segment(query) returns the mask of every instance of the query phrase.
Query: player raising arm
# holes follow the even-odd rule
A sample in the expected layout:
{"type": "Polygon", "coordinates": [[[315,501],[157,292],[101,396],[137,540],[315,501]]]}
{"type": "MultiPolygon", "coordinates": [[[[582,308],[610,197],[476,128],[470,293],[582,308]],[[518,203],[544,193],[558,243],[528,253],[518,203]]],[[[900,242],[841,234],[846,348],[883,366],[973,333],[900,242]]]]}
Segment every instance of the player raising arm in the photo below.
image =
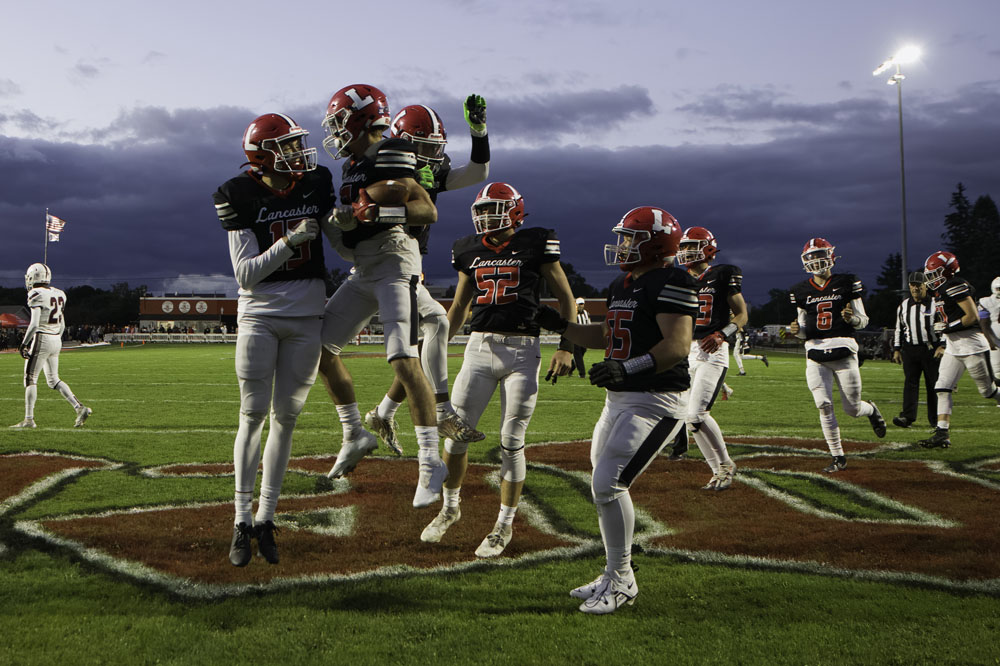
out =
{"type": "MultiPolygon", "coordinates": [[[[469,163],[454,168],[446,151],[447,134],[438,114],[428,106],[418,105],[405,106],[394,118],[391,127],[391,136],[410,141],[416,148],[418,180],[436,204],[439,193],[471,186],[485,181],[488,175],[490,154],[486,122],[486,102],[479,95],[469,95],[464,104],[465,116],[470,128],[472,149],[469,163]]],[[[440,436],[467,443],[484,439],[484,435],[470,426],[457,415],[449,399],[447,353],[449,327],[447,314],[442,305],[435,300],[421,282],[417,287],[417,308],[423,340],[420,349],[421,364],[434,392],[440,436]]],[[[366,414],[364,423],[392,449],[402,452],[397,437],[397,427],[394,416],[407,393],[397,377],[377,407],[366,414]]],[[[410,228],[410,233],[417,237],[421,255],[427,254],[431,225],[410,228]]]]}

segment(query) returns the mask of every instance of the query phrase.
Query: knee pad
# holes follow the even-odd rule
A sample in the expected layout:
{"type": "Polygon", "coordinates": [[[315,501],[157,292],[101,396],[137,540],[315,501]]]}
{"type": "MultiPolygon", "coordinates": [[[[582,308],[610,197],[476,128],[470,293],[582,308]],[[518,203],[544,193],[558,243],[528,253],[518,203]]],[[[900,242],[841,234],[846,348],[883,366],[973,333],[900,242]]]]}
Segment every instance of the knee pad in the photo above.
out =
{"type": "Polygon", "coordinates": [[[454,456],[456,455],[460,456],[466,454],[468,447],[468,442],[460,442],[450,439],[445,439],[445,443],[444,445],[445,451],[454,456]]]}
{"type": "Polygon", "coordinates": [[[704,420],[703,416],[699,413],[698,418],[701,419],[696,421],[692,420],[687,420],[686,425],[689,432],[693,434],[699,432],[703,424],[704,420]]]}
{"type": "Polygon", "coordinates": [[[833,403],[825,403],[817,407],[822,417],[833,417],[835,412],[833,403]]]}
{"type": "Polygon", "coordinates": [[[526,463],[523,446],[514,451],[501,447],[501,475],[504,481],[515,483],[523,481],[526,476],[526,463]]]}
{"type": "Polygon", "coordinates": [[[449,322],[446,314],[433,314],[421,319],[420,325],[426,340],[442,336],[446,339],[449,332],[449,322]]]}
{"type": "Polygon", "coordinates": [[[250,427],[256,428],[262,426],[267,415],[266,412],[248,411],[249,412],[241,411],[240,414],[240,421],[250,427]]]}
{"type": "Polygon", "coordinates": [[[274,411],[271,412],[271,417],[273,421],[283,426],[290,428],[294,428],[297,420],[298,414],[297,412],[294,413],[286,409],[274,411]]]}

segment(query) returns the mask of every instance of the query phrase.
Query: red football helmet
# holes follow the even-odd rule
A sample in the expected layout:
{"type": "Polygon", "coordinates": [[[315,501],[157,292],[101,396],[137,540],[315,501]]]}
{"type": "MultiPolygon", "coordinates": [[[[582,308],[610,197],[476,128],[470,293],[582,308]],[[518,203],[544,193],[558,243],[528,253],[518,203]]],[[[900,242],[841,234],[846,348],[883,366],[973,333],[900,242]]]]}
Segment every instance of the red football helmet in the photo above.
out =
{"type": "Polygon", "coordinates": [[[391,136],[405,139],[410,141],[416,146],[418,163],[438,165],[444,160],[444,152],[447,141],[446,131],[437,113],[429,107],[421,105],[410,105],[399,111],[392,121],[391,128],[391,136]]]}
{"type": "Polygon", "coordinates": [[[354,84],[341,89],[331,97],[323,123],[326,135],[323,141],[324,149],[336,160],[348,155],[347,145],[372,128],[387,128],[390,124],[390,113],[386,96],[378,89],[368,84],[354,84]]]}
{"type": "Polygon", "coordinates": [[[247,162],[258,169],[295,175],[300,175],[317,167],[317,148],[306,148],[307,130],[299,126],[288,116],[278,113],[270,113],[258,117],[247,127],[243,139],[243,148],[247,157],[247,162]]]}
{"type": "Polygon", "coordinates": [[[958,260],[954,254],[944,251],[937,251],[930,255],[926,260],[924,266],[924,272],[927,288],[932,291],[936,290],[950,278],[959,272],[960,268],[958,260]]]}
{"type": "Polygon", "coordinates": [[[712,233],[704,227],[692,227],[684,231],[677,254],[678,263],[688,266],[710,261],[714,258],[718,251],[717,241],[712,233]]]}
{"type": "Polygon", "coordinates": [[[471,208],[473,221],[477,234],[491,233],[508,228],[516,228],[521,225],[525,216],[523,198],[515,188],[507,183],[488,183],[477,195],[471,208]]]}
{"type": "Polygon", "coordinates": [[[804,245],[801,255],[801,260],[805,271],[814,274],[820,274],[832,269],[836,260],[836,256],[834,253],[835,247],[826,240],[822,238],[812,238],[804,245]]]}
{"type": "Polygon", "coordinates": [[[605,244],[605,260],[607,265],[617,265],[624,271],[628,272],[641,265],[654,264],[658,267],[671,260],[677,254],[682,234],[679,224],[671,214],[661,208],[646,206],[635,208],[628,212],[612,230],[619,236],[618,244],[605,244]]]}

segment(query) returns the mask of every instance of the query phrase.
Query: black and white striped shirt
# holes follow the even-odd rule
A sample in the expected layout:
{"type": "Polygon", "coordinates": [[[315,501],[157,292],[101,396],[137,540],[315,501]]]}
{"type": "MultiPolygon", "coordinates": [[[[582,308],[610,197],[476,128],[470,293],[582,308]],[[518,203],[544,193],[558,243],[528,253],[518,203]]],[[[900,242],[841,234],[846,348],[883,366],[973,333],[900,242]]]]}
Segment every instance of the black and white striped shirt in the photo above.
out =
{"type": "Polygon", "coordinates": [[[576,316],[577,318],[577,323],[581,325],[587,325],[591,324],[591,319],[588,312],[584,309],[582,312],[578,312],[576,316]]]}
{"type": "Polygon", "coordinates": [[[898,351],[904,345],[926,345],[930,347],[937,345],[940,337],[933,330],[935,308],[933,299],[928,298],[919,303],[908,297],[903,300],[897,309],[893,348],[898,351]]]}

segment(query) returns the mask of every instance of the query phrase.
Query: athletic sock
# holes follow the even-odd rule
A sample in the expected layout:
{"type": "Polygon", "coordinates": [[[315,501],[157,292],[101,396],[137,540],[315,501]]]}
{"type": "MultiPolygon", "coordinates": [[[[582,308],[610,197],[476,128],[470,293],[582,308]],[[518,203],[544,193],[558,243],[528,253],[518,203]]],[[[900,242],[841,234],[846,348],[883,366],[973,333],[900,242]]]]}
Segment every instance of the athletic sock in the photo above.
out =
{"type": "Polygon", "coordinates": [[[402,403],[392,400],[387,394],[379,404],[376,411],[378,416],[384,420],[391,421],[402,403]]]}
{"type": "Polygon", "coordinates": [[[500,511],[498,517],[498,523],[505,525],[511,525],[517,510],[517,506],[513,506],[513,507],[501,504],[500,511]]]}
{"type": "Polygon", "coordinates": [[[459,506],[461,488],[453,488],[443,487],[443,502],[444,506],[454,508],[459,506]]]}
{"type": "Polygon", "coordinates": [[[339,419],[343,427],[343,435],[345,440],[353,440],[362,428],[360,412],[357,403],[353,403],[346,405],[336,405],[336,409],[338,413],[339,419]]]}

